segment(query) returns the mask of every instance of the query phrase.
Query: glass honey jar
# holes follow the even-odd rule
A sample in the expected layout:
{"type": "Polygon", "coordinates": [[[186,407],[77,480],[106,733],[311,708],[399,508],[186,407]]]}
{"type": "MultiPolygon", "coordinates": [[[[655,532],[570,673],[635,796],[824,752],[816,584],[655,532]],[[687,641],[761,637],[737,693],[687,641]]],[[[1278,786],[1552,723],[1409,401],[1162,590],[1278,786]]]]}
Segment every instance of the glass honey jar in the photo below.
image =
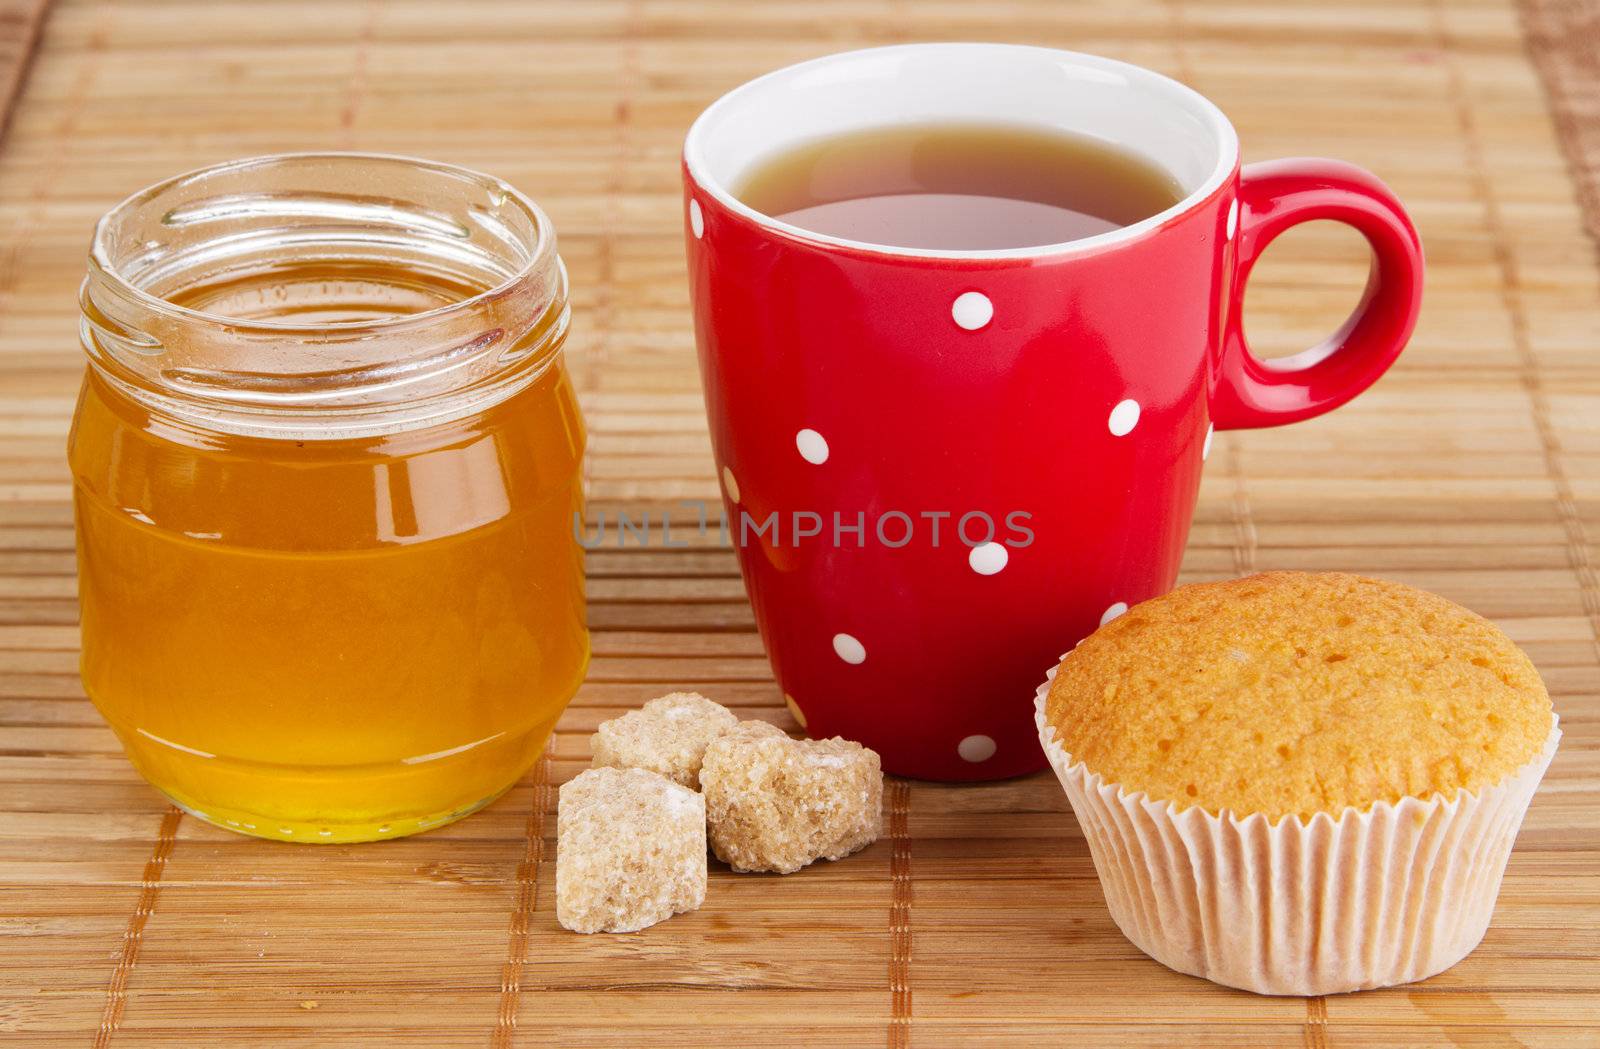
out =
{"type": "Polygon", "coordinates": [[[399,157],[312,153],[248,159],[179,176],[131,196],[97,224],[82,294],[81,338],[89,359],[68,447],[75,495],[84,687],[143,776],[183,808],[221,827],[285,841],[342,842],[401,836],[463,816],[499,796],[531,766],[584,675],[588,657],[581,550],[574,536],[585,433],[562,351],[569,315],[566,278],[548,218],[504,181],[455,167],[399,157]]]}

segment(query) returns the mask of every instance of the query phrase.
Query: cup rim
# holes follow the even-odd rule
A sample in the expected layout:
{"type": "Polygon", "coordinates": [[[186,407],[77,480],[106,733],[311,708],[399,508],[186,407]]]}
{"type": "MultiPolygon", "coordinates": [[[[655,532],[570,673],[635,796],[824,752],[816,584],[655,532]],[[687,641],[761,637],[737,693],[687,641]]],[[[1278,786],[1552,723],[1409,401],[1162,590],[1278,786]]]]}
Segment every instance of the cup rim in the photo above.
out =
{"type": "Polygon", "coordinates": [[[1088,53],[1030,45],[976,42],[912,43],[839,52],[776,69],[744,83],[719,96],[692,123],[683,142],[683,163],[692,182],[724,208],[762,229],[826,249],[858,252],[873,256],[970,261],[1033,260],[1087,255],[1141,240],[1188,214],[1217,193],[1239,167],[1239,143],[1236,131],[1221,109],[1200,93],[1178,81],[1142,66],[1088,53]],[[855,240],[818,233],[765,214],[740,201],[724,184],[709,175],[703,140],[711,122],[737,99],[772,83],[826,66],[867,56],[913,51],[959,51],[985,50],[1035,54],[1068,59],[1077,66],[1113,73],[1150,85],[1192,105],[1207,120],[1219,146],[1217,163],[1194,190],[1166,209],[1136,223],[1093,236],[1063,242],[1015,248],[966,250],[915,248],[855,240]]]}

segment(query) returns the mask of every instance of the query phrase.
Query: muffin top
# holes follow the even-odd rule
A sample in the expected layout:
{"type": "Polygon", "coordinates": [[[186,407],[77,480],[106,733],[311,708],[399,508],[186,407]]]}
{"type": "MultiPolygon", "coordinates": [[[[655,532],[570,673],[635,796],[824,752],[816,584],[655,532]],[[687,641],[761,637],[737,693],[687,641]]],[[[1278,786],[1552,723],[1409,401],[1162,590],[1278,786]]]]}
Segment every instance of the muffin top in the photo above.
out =
{"type": "Polygon", "coordinates": [[[1187,586],[1134,607],[1087,638],[1063,660],[1047,696],[1046,715],[1066,753],[1120,787],[1186,807],[1279,817],[1366,808],[1374,802],[1474,790],[1500,781],[1537,755],[1552,729],[1552,701],[1530,660],[1504,633],[1486,619],[1441,597],[1401,584],[1339,573],[1272,572],[1232,581],[1187,586]]]}

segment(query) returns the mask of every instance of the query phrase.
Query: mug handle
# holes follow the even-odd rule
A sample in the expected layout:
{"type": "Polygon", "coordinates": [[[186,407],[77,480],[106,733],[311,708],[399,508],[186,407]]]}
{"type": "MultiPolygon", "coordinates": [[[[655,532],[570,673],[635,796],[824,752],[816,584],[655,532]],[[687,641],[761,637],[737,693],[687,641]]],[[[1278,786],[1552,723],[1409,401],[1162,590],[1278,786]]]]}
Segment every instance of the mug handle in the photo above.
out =
{"type": "Polygon", "coordinates": [[[1408,215],[1391,191],[1377,177],[1354,165],[1326,159],[1287,159],[1246,165],[1241,172],[1235,266],[1211,407],[1212,424],[1219,430],[1282,425],[1322,414],[1347,402],[1375,382],[1397,358],[1415,326],[1420,307],[1424,267],[1420,242],[1408,215]],[[1244,290],[1250,271],[1268,244],[1291,226],[1320,218],[1344,222],[1364,234],[1374,254],[1365,291],[1350,317],[1321,344],[1289,357],[1264,361],[1253,354],[1244,335],[1242,309],[1244,290]]]}

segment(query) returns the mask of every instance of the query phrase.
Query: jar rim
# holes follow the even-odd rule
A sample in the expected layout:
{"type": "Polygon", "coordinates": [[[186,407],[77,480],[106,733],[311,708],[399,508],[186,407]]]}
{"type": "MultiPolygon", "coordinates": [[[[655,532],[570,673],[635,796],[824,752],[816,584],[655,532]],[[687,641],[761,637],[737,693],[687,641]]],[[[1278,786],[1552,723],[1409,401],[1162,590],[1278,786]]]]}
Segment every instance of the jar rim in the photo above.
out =
{"type": "MultiPolygon", "coordinates": [[[[571,314],[566,271],[557,251],[554,227],[536,203],[502,179],[452,164],[383,153],[303,152],[244,158],[175,175],[129,195],[97,223],[80,296],[80,336],[92,369],[121,393],[152,411],[204,429],[261,435],[330,438],[412,429],[479,411],[523,389],[558,359],[571,314]],[[364,286],[316,276],[315,265],[363,265],[453,285],[443,296],[411,302],[416,312],[365,309],[352,317],[337,311],[340,293],[364,286]],[[249,278],[245,316],[208,308],[209,300],[183,305],[182,293],[234,274],[249,278]],[[336,309],[287,321],[278,303],[315,308],[323,301],[336,309]]],[[[389,285],[381,275],[369,289],[389,285]]]]}
{"type": "Polygon", "coordinates": [[[280,152],[236,159],[199,167],[154,182],[124,197],[95,222],[89,256],[104,276],[138,304],[159,313],[199,322],[223,324],[236,331],[291,335],[317,331],[392,333],[437,323],[457,315],[469,313],[536,275],[555,252],[554,228],[548,216],[533,199],[504,180],[473,168],[403,154],[329,150],[280,152]],[[526,260],[515,272],[470,296],[427,310],[377,319],[304,322],[238,318],[178,304],[146,290],[129,278],[110,254],[110,239],[119,221],[161,197],[193,181],[254,168],[321,161],[394,164],[469,180],[495,189],[525,213],[537,235],[526,260]]]}

